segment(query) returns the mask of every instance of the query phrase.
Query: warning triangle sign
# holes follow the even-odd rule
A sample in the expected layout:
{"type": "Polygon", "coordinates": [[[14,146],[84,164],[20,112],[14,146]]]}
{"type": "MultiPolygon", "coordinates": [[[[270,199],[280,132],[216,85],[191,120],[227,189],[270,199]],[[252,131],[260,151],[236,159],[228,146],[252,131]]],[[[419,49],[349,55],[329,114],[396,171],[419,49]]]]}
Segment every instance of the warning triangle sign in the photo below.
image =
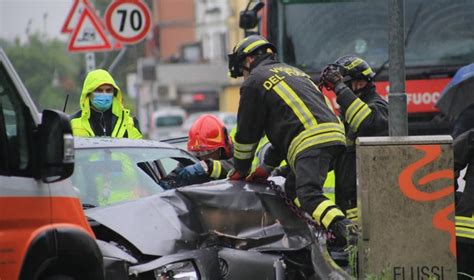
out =
{"type": "Polygon", "coordinates": [[[113,47],[105,34],[104,30],[101,24],[98,20],[92,13],[90,9],[86,8],[81,15],[77,24],[72,33],[68,46],[68,50],[71,52],[78,52],[82,51],[86,52],[93,51],[98,51],[111,50],[113,47]]]}
{"type": "Polygon", "coordinates": [[[92,11],[94,11],[94,9],[92,5],[87,1],[89,0],[75,0],[72,7],[69,11],[68,15],[61,29],[61,33],[71,33],[78,22],[80,17],[84,10],[88,8],[92,11]]]}

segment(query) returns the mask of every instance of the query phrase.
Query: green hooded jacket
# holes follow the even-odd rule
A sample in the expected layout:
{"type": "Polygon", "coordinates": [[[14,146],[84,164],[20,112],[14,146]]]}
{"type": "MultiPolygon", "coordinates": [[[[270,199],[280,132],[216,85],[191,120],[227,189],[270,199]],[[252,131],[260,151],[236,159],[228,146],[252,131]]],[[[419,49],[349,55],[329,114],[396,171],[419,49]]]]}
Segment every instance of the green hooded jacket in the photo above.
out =
{"type": "Polygon", "coordinates": [[[113,127],[111,137],[122,138],[126,135],[126,137],[136,139],[141,139],[142,135],[138,128],[135,126],[133,118],[130,114],[130,110],[124,108],[122,98],[122,92],[115,82],[111,75],[106,70],[98,69],[93,71],[89,72],[84,82],[80,100],[81,113],[71,119],[71,124],[74,136],[85,137],[94,137],[95,135],[90,123],[91,110],[90,105],[90,93],[91,93],[100,86],[104,84],[111,84],[116,90],[116,94],[114,96],[112,106],[112,114],[117,118],[113,127]]]}

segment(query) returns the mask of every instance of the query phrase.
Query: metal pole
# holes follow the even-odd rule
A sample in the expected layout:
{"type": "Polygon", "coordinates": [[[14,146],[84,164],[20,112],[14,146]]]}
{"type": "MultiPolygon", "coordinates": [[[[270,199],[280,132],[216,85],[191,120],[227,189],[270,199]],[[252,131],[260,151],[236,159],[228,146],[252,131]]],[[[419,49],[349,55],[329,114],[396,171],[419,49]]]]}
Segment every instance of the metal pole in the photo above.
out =
{"type": "Polygon", "coordinates": [[[389,97],[389,136],[408,136],[407,104],[407,99],[405,91],[405,56],[404,52],[405,48],[404,43],[404,0],[389,0],[388,8],[389,14],[389,82],[390,86],[389,97]]]}
{"type": "Polygon", "coordinates": [[[128,47],[124,46],[123,47],[112,63],[109,67],[108,72],[111,73],[112,73],[114,69],[125,53],[128,47]]]}
{"type": "Polygon", "coordinates": [[[85,54],[86,66],[86,73],[88,73],[96,69],[95,56],[94,52],[88,52],[85,54]]]}
{"type": "Polygon", "coordinates": [[[275,42],[277,45],[277,50],[278,56],[283,62],[284,60],[285,54],[285,50],[283,46],[284,40],[285,40],[284,35],[286,33],[285,26],[285,5],[282,4],[281,1],[277,1],[278,9],[278,30],[281,32],[278,32],[277,38],[277,42],[275,42]]]}

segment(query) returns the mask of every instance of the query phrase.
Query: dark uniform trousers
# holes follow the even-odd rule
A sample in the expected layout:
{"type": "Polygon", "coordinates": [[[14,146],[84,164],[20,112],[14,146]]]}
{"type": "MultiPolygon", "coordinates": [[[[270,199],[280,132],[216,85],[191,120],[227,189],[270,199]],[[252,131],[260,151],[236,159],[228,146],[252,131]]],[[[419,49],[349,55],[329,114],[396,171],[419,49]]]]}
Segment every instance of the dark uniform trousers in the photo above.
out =
{"type": "Polygon", "coordinates": [[[322,201],[327,200],[323,193],[323,185],[326,179],[328,171],[330,170],[336,156],[344,150],[344,146],[328,146],[330,147],[318,148],[312,147],[303,151],[296,157],[294,169],[288,175],[285,184],[285,190],[293,201],[298,197],[299,202],[303,210],[309,213],[313,213],[315,205],[319,205],[322,201]]]}

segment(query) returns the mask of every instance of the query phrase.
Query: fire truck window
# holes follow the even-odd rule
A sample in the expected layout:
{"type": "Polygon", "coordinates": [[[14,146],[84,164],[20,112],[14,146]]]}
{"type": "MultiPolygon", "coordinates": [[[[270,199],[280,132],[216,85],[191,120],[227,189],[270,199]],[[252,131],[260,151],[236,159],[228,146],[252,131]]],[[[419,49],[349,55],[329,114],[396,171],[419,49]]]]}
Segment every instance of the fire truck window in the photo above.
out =
{"type": "MultiPolygon", "coordinates": [[[[376,70],[388,60],[388,0],[363,0],[355,1],[335,0],[331,1],[323,0],[313,0],[300,4],[281,5],[276,11],[280,13],[280,20],[283,27],[278,24],[272,24],[268,26],[269,32],[275,38],[270,38],[277,43],[285,61],[304,68],[305,70],[319,72],[327,63],[331,63],[339,57],[346,54],[354,54],[362,57],[376,70]]],[[[407,67],[440,67],[466,65],[474,60],[474,0],[411,0],[405,2],[405,34],[406,38],[405,61],[407,67]]]]}

